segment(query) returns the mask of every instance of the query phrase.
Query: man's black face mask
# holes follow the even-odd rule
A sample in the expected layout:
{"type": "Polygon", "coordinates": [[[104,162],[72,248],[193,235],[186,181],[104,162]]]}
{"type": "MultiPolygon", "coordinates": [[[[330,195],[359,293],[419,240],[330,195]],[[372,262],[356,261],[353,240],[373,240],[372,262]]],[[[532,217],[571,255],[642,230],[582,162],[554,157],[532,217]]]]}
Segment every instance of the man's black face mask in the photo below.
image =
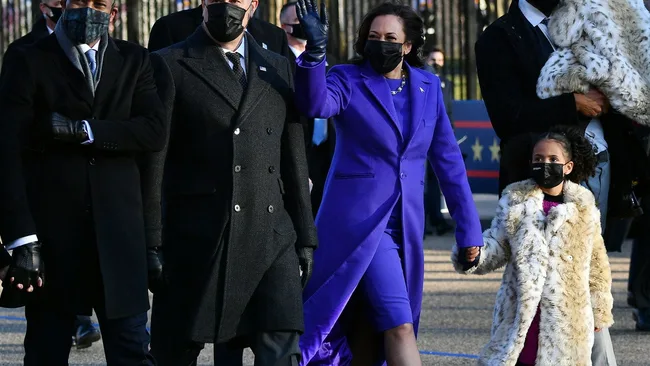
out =
{"type": "Polygon", "coordinates": [[[538,9],[548,17],[555,8],[559,5],[560,1],[561,0],[528,0],[530,4],[537,8],[538,9]]]}

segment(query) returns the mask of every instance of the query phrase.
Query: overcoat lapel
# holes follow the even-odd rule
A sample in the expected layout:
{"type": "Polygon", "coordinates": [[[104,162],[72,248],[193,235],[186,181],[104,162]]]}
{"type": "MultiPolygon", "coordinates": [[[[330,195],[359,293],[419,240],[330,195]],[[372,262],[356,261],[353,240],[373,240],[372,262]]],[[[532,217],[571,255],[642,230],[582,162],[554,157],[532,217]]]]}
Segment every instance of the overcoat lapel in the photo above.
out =
{"type": "Polygon", "coordinates": [[[92,109],[94,98],[93,93],[90,89],[83,73],[73,65],[59,43],[57,39],[53,34],[48,39],[48,48],[53,56],[51,62],[60,70],[56,73],[60,75],[66,75],[66,79],[72,92],[81,100],[85,102],[88,105],[89,109],[92,109]]]}
{"type": "Polygon", "coordinates": [[[180,60],[191,72],[222,96],[233,109],[238,109],[240,104],[243,92],[242,88],[218,47],[207,35],[200,25],[193,35],[189,37],[186,43],[186,57],[180,60]]]}
{"type": "Polygon", "coordinates": [[[388,118],[393,124],[402,140],[404,140],[404,138],[399,120],[396,115],[390,91],[387,87],[383,76],[374,71],[367,61],[363,67],[362,76],[366,87],[375,100],[386,113],[388,118]]]}
{"type": "Polygon", "coordinates": [[[431,87],[429,80],[419,72],[417,72],[414,68],[407,64],[406,63],[409,80],[409,95],[411,106],[411,121],[405,121],[405,123],[410,123],[412,127],[410,136],[405,137],[408,139],[407,148],[414,136],[417,136],[417,132],[422,123],[422,116],[424,112],[430,91],[431,87]]]}
{"type": "Polygon", "coordinates": [[[121,72],[123,63],[123,58],[113,40],[109,38],[108,40],[109,44],[106,48],[102,64],[101,77],[95,95],[95,105],[101,105],[106,98],[112,94],[114,84],[121,72]]]}
{"type": "Polygon", "coordinates": [[[263,54],[260,47],[250,34],[246,34],[246,38],[248,54],[247,75],[248,86],[244,96],[240,110],[239,117],[236,124],[238,125],[242,124],[253,109],[257,106],[260,101],[264,100],[264,96],[270,88],[277,74],[277,70],[268,63],[263,54]]]}

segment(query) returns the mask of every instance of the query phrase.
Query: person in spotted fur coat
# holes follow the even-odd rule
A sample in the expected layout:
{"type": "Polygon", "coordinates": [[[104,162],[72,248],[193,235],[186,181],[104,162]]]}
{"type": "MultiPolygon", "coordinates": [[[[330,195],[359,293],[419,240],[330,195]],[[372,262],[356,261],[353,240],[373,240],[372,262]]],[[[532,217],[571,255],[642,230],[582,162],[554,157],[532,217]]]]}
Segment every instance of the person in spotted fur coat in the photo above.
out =
{"type": "Polygon", "coordinates": [[[505,266],[502,283],[496,299],[490,340],[481,353],[478,365],[493,366],[540,365],[545,366],[590,366],[594,332],[613,325],[610,265],[601,234],[600,213],[591,192],[577,183],[594,172],[596,162],[591,144],[576,129],[562,128],[541,136],[535,146],[532,156],[531,173],[532,179],[511,184],[504,191],[490,229],[484,231],[484,246],[465,249],[454,247],[452,258],[455,268],[459,273],[481,275],[495,271],[505,266]]]}

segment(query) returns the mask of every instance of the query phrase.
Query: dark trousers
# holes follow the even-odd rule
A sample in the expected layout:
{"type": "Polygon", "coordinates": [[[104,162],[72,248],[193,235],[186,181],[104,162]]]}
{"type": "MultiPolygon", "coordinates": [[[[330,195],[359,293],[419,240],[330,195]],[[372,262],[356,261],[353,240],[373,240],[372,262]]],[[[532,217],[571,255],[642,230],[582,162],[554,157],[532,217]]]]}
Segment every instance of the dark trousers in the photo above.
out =
{"type": "Polygon", "coordinates": [[[628,290],[632,292],[636,302],[637,308],[642,309],[650,309],[650,230],[647,229],[650,224],[650,218],[645,215],[641,219],[643,225],[638,237],[634,240],[632,249],[629,275],[628,290]]]}
{"type": "MultiPolygon", "coordinates": [[[[445,221],[441,211],[441,206],[442,196],[437,178],[433,170],[427,160],[426,176],[427,180],[427,191],[425,195],[425,217],[428,217],[431,226],[435,227],[445,221]]],[[[426,219],[425,221],[425,227],[426,225],[426,219]]]]}
{"type": "MultiPolygon", "coordinates": [[[[299,336],[297,332],[263,332],[253,338],[250,346],[255,356],[255,366],[298,366],[300,357],[299,336]]],[[[152,352],[157,361],[159,366],[196,366],[198,357],[204,345],[200,343],[180,340],[173,334],[168,335],[177,341],[167,342],[159,347],[156,343],[152,343],[152,352]]],[[[224,366],[241,366],[243,362],[243,348],[231,348],[225,344],[214,344],[214,355],[215,365],[224,366]]]]}
{"type": "Polygon", "coordinates": [[[330,138],[318,146],[314,146],[310,147],[308,166],[309,168],[309,176],[312,181],[311,202],[312,204],[313,216],[316,217],[319,208],[323,197],[325,184],[331,163],[331,153],[330,138]]]}
{"type": "MultiPolygon", "coordinates": [[[[26,305],[25,312],[27,323],[27,328],[24,343],[25,351],[24,366],[67,366],[72,342],[71,335],[74,331],[76,314],[48,307],[46,303],[40,302],[26,305]]],[[[98,318],[102,335],[106,359],[108,366],[140,366],[156,364],[149,352],[149,335],[146,329],[147,317],[146,313],[119,319],[107,319],[103,308],[98,306],[95,310],[98,318]]]]}

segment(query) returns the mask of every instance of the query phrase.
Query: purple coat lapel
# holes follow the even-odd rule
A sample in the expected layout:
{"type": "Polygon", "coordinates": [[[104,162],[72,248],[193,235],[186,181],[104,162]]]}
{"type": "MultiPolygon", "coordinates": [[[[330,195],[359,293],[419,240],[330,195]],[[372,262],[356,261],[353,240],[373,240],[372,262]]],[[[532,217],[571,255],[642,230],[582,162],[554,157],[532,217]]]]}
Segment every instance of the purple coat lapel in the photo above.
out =
{"type": "Polygon", "coordinates": [[[379,106],[386,112],[387,116],[392,122],[402,140],[404,140],[403,131],[395,111],[390,90],[386,88],[386,82],[383,76],[374,71],[367,61],[362,67],[361,75],[363,78],[364,84],[379,106]]]}

